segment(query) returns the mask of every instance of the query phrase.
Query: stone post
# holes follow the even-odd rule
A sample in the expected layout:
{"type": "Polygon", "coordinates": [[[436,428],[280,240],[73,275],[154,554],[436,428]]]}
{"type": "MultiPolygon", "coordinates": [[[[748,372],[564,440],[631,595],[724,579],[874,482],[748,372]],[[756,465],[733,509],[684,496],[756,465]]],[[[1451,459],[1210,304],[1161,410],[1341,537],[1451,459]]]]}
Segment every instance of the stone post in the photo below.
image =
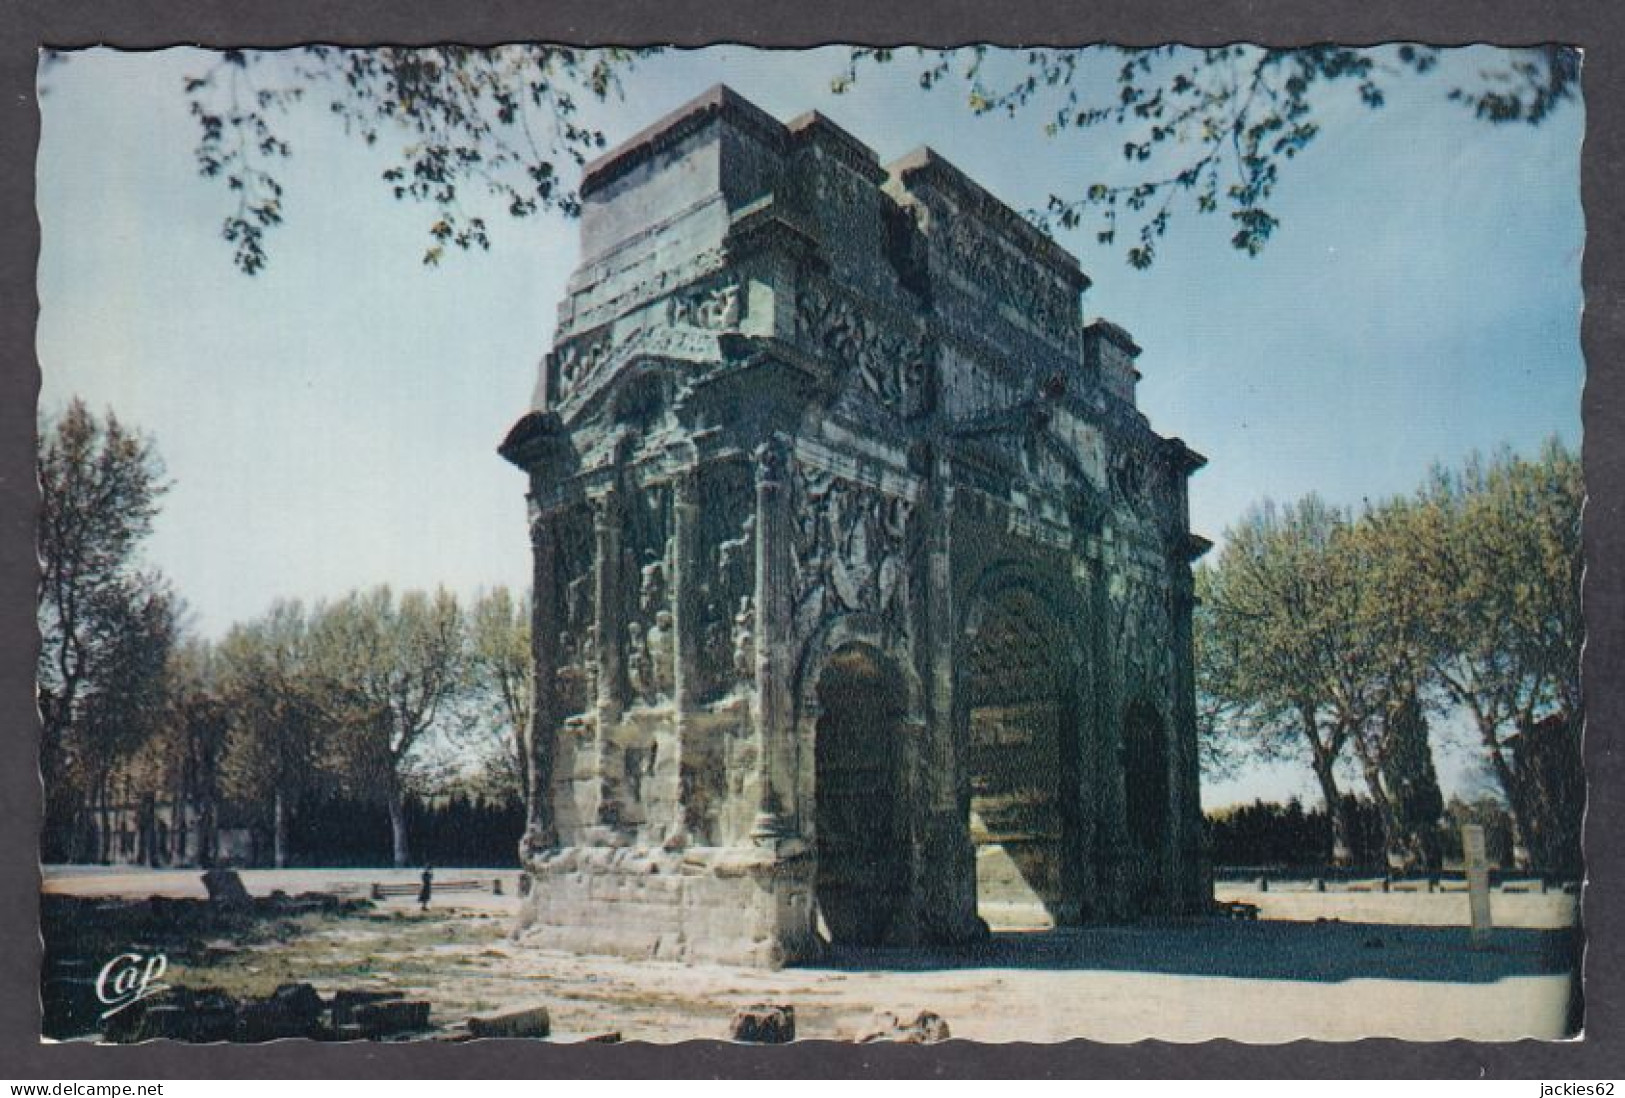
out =
{"type": "Polygon", "coordinates": [[[673,645],[673,717],[677,759],[673,771],[677,787],[672,802],[676,807],[672,841],[681,844],[700,829],[693,797],[694,786],[691,729],[694,700],[699,679],[700,580],[698,575],[700,503],[698,469],[688,468],[676,475],[673,487],[672,585],[673,645]]]}
{"type": "Polygon", "coordinates": [[[786,480],[788,459],[783,444],[775,439],[757,448],[755,558],[756,585],[755,660],[759,803],[751,837],[760,843],[771,843],[790,835],[786,798],[792,793],[780,771],[780,759],[792,734],[787,661],[791,589],[790,536],[786,480]]]}
{"type": "Polygon", "coordinates": [[[621,601],[621,516],[617,491],[612,489],[593,500],[593,518],[595,545],[594,572],[595,610],[595,649],[598,662],[595,733],[595,761],[598,785],[597,824],[613,827],[619,820],[619,808],[610,763],[610,731],[621,718],[624,697],[623,636],[624,628],[621,601]]]}
{"type": "Polygon", "coordinates": [[[533,593],[531,623],[534,692],[531,722],[527,740],[527,826],[523,844],[526,855],[556,846],[557,836],[554,822],[552,785],[558,725],[556,678],[558,667],[558,634],[560,625],[556,562],[557,514],[534,508],[530,526],[533,574],[533,593]]]}

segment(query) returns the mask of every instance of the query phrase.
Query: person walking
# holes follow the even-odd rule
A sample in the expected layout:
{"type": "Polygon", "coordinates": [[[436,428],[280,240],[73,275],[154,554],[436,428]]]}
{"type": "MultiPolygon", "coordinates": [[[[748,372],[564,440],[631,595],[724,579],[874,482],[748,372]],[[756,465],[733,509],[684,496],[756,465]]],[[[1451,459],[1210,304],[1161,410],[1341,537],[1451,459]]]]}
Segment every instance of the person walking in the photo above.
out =
{"type": "Polygon", "coordinates": [[[426,864],[421,875],[421,885],[418,896],[421,911],[426,912],[432,895],[433,872],[431,867],[426,864]]]}

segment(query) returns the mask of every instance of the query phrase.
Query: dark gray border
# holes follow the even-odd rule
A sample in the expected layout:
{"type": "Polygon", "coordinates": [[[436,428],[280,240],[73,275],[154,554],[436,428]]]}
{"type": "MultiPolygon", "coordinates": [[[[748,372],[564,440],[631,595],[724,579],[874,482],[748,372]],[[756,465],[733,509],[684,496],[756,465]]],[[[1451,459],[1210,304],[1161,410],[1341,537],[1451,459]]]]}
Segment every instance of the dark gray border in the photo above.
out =
{"type": "Polygon", "coordinates": [[[41,1081],[104,1078],[329,1077],[1000,1076],[1117,1077],[1511,1077],[1565,1080],[1624,1077],[1620,1017],[1620,899],[1621,765],[1615,745],[1625,699],[1611,673],[1625,664],[1621,570],[1625,405],[1619,368],[1625,302],[1621,219],[1615,213],[1625,149],[1621,96],[1625,9],[1599,3],[1531,3],[1527,0],[1369,0],[1358,8],[1333,0],[1295,4],[1247,0],[1095,0],[1063,10],[1058,0],[896,1],[756,2],[734,8],[694,1],[498,0],[474,10],[421,0],[350,0],[340,16],[319,2],[146,4],[7,0],[0,65],[0,138],[10,154],[1,174],[0,337],[8,354],[0,379],[0,695],[5,757],[0,770],[0,1076],[41,1081]],[[1221,1042],[1184,1046],[1155,1043],[976,1046],[956,1042],[928,1049],[807,1043],[771,1050],[698,1042],[677,1046],[551,1046],[543,1044],[336,1046],[294,1044],[224,1047],[147,1046],[117,1049],[38,1045],[37,828],[39,800],[32,684],[35,484],[32,447],[38,372],[33,347],[38,229],[32,193],[39,120],[33,97],[36,48],[106,43],[145,49],[174,44],[272,46],[319,40],[349,43],[458,41],[484,43],[523,39],[627,44],[740,42],[789,47],[844,41],[889,44],[1156,42],[1367,43],[1400,39],[1444,44],[1566,42],[1584,47],[1587,124],[1583,184],[1589,231],[1583,272],[1588,302],[1582,337],[1590,371],[1584,400],[1588,575],[1585,590],[1590,641],[1584,658],[1590,715],[1585,754],[1591,790],[1586,832],[1591,881],[1584,903],[1589,934],[1586,1040],[1564,1044],[1414,1045],[1389,1040],[1257,1047],[1221,1042]]]}

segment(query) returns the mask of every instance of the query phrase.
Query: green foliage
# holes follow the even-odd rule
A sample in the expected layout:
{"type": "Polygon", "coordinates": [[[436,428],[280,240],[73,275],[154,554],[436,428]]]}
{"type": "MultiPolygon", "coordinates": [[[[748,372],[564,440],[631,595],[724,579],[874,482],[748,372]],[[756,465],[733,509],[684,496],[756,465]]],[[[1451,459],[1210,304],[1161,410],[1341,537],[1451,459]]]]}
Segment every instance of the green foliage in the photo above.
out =
{"type": "Polygon", "coordinates": [[[290,797],[333,777],[328,748],[332,725],[343,717],[325,690],[311,650],[307,613],[298,601],[278,601],[261,618],[232,627],[217,649],[218,688],[230,714],[230,727],[223,765],[223,784],[226,794],[247,802],[268,805],[279,790],[290,797]]]}
{"type": "Polygon", "coordinates": [[[1391,701],[1382,718],[1381,729],[1384,745],[1378,764],[1382,787],[1391,797],[1398,833],[1395,837],[1405,845],[1409,861],[1429,869],[1437,869],[1440,863],[1437,828],[1445,807],[1438,780],[1429,738],[1429,726],[1420,700],[1415,690],[1407,690],[1391,701]]]}
{"type": "Polygon", "coordinates": [[[450,715],[466,681],[467,649],[463,616],[454,595],[442,588],[432,594],[408,590],[397,600],[386,585],[316,608],[311,625],[311,655],[329,699],[343,713],[337,743],[346,779],[383,800],[390,813],[397,866],[409,860],[404,802],[409,777],[429,733],[450,715]]]}
{"type": "Polygon", "coordinates": [[[482,739],[498,748],[490,768],[494,791],[522,798],[529,786],[529,737],[533,707],[531,636],[531,600],[528,593],[516,600],[506,587],[498,587],[477,597],[468,616],[469,661],[468,691],[479,712],[477,726],[482,739]]]}
{"type": "Polygon", "coordinates": [[[1343,814],[1335,767],[1368,710],[1366,684],[1355,674],[1356,654],[1365,642],[1357,615],[1357,595],[1349,583],[1345,557],[1338,552],[1349,520],[1313,495],[1282,509],[1268,503],[1250,512],[1228,536],[1220,562],[1199,572],[1197,593],[1205,608],[1197,623],[1205,635],[1197,642],[1198,682],[1206,701],[1199,708],[1224,710],[1228,729],[1272,753],[1296,747],[1306,751],[1332,818],[1334,861],[1348,860],[1348,823],[1343,814]]]}
{"type": "MultiPolygon", "coordinates": [[[[255,275],[268,264],[267,233],[284,222],[284,190],[274,168],[296,151],[278,127],[292,109],[321,110],[368,147],[394,137],[401,152],[380,178],[395,199],[423,203],[432,210],[423,264],[439,265],[449,249],[488,249],[490,226],[462,203],[470,191],[490,196],[515,219],[550,210],[573,217],[581,207],[567,175],[607,144],[604,134],[582,120],[582,105],[620,95],[625,77],[656,49],[579,49],[533,43],[481,48],[457,45],[355,49],[322,45],[282,51],[230,50],[184,81],[182,89],[199,132],[194,154],[199,173],[224,185],[233,203],[220,228],[240,271],[255,275]]],[[[1133,268],[1148,268],[1181,203],[1203,214],[1225,213],[1233,227],[1230,245],[1250,256],[1261,253],[1280,224],[1271,202],[1287,166],[1324,134],[1331,93],[1347,88],[1368,109],[1382,108],[1395,81],[1428,77],[1438,69],[1439,50],[1412,44],[1367,48],[1326,45],[1281,49],[1236,44],[1205,48],[1183,46],[914,50],[921,91],[957,85],[972,116],[1034,114],[1050,137],[1111,127],[1121,138],[1121,157],[1135,170],[1129,182],[1057,181],[1044,208],[1030,214],[1046,232],[1093,222],[1099,243],[1116,244],[1121,230],[1131,241],[1124,256],[1133,268]]],[[[1444,93],[1486,123],[1539,124],[1577,95],[1581,55],[1573,48],[1551,45],[1508,51],[1506,63],[1444,93]]],[[[894,48],[855,48],[829,85],[836,95],[849,91],[869,66],[897,62],[894,48]]],[[[46,50],[41,71],[65,57],[46,50]]]]}
{"type": "Polygon", "coordinates": [[[266,233],[283,222],[283,188],[272,168],[295,151],[276,127],[291,108],[319,103],[345,131],[372,147],[387,133],[402,141],[399,158],[381,174],[394,199],[424,203],[433,211],[423,263],[437,266],[449,245],[462,250],[489,248],[487,221],[464,210],[462,198],[470,187],[495,197],[512,217],[521,218],[552,209],[574,216],[580,201],[562,178],[561,164],[580,166],[606,143],[602,133],[580,121],[581,103],[619,94],[621,79],[640,54],[621,49],[587,50],[536,44],[513,44],[487,48],[456,45],[351,49],[316,44],[292,51],[226,51],[207,69],[185,79],[184,92],[200,131],[195,153],[199,173],[222,182],[236,201],[221,227],[240,271],[255,275],[267,264],[266,233]]]}
{"type": "Polygon", "coordinates": [[[1584,628],[1580,610],[1582,476],[1578,459],[1554,441],[1531,461],[1505,453],[1488,462],[1474,457],[1458,472],[1437,470],[1422,493],[1368,508],[1357,519],[1333,512],[1313,496],[1289,507],[1255,510],[1230,535],[1221,559],[1198,574],[1197,680],[1203,711],[1216,714],[1207,735],[1227,745],[1252,744],[1276,751],[1292,741],[1306,748],[1328,804],[1336,804],[1335,767],[1345,756],[1362,770],[1392,858],[1433,863],[1438,854],[1426,844],[1442,809],[1429,740],[1427,711],[1456,707],[1469,713],[1504,796],[1520,849],[1530,840],[1550,852],[1574,846],[1574,842],[1540,837],[1567,833],[1580,787],[1556,769],[1544,780],[1514,756],[1513,746],[1550,719],[1577,730],[1583,718],[1578,676],[1584,628]]]}

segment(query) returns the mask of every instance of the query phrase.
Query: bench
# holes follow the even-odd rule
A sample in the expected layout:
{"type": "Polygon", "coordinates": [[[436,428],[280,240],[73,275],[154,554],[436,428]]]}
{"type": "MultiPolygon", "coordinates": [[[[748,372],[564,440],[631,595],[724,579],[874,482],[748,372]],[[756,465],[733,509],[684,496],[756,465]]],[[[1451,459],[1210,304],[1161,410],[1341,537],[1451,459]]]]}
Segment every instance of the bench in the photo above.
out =
{"type": "MultiPolygon", "coordinates": [[[[431,895],[447,893],[486,893],[499,896],[504,894],[501,877],[487,880],[475,879],[458,879],[432,882],[431,895]]],[[[408,883],[394,884],[372,883],[370,893],[372,900],[381,900],[392,897],[407,896],[416,897],[422,887],[420,883],[408,883]]]]}

